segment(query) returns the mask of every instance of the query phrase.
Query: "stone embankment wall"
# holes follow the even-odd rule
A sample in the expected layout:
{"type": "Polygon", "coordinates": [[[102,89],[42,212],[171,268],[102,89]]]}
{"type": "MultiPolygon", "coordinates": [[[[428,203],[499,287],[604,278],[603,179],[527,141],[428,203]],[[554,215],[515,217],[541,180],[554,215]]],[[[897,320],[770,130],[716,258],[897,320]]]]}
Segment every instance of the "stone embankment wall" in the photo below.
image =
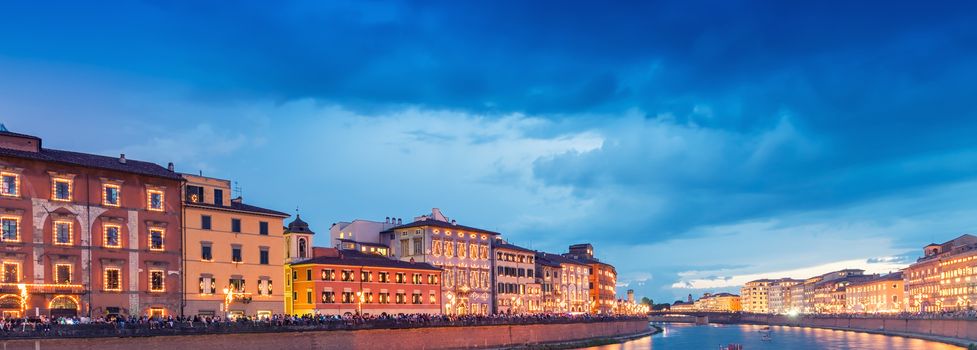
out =
{"type": "Polygon", "coordinates": [[[925,336],[964,339],[977,342],[977,320],[942,320],[871,318],[858,318],[834,317],[830,318],[792,317],[781,315],[742,315],[741,322],[748,323],[809,327],[817,327],[847,329],[858,331],[868,331],[892,333],[904,333],[925,336]]]}
{"type": "Polygon", "coordinates": [[[514,325],[459,327],[439,327],[404,329],[378,329],[372,330],[226,334],[116,338],[50,339],[26,340],[0,340],[0,350],[58,350],[62,349],[83,350],[126,350],[131,349],[150,350],[160,349],[175,350],[205,349],[210,350],[243,350],[338,349],[425,349],[501,348],[535,344],[577,341],[635,335],[650,331],[648,322],[640,320],[562,324],[514,325]]]}

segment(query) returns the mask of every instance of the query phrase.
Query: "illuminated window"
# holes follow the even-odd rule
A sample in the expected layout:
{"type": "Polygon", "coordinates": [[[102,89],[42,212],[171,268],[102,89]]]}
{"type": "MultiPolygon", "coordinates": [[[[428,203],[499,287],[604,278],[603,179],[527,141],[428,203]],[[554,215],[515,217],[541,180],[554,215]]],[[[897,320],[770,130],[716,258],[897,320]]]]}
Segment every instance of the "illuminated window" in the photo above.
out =
{"type": "Polygon", "coordinates": [[[19,192],[19,175],[12,173],[4,172],[0,172],[0,195],[7,196],[18,196],[19,192]]]}
{"type": "Polygon", "coordinates": [[[216,279],[212,277],[199,277],[199,293],[205,295],[212,295],[216,293],[216,279]]]}
{"type": "Polygon", "coordinates": [[[435,256],[440,256],[442,252],[442,240],[438,239],[437,239],[432,242],[432,254],[435,256]]]}
{"type": "Polygon", "coordinates": [[[9,242],[20,242],[19,229],[19,217],[2,217],[0,220],[0,227],[2,227],[2,235],[0,235],[0,241],[9,242]]]}
{"type": "Polygon", "coordinates": [[[55,264],[55,279],[56,283],[61,284],[70,284],[72,279],[72,266],[69,264],[55,264]]]}
{"type": "Polygon", "coordinates": [[[321,301],[323,303],[335,303],[335,296],[334,292],[330,291],[324,291],[322,292],[321,301]]]}
{"type": "Polygon", "coordinates": [[[61,201],[71,201],[72,188],[72,181],[68,179],[62,178],[54,178],[52,182],[52,200],[61,201]]]}
{"type": "Polygon", "coordinates": [[[120,186],[113,184],[103,184],[103,205],[116,207],[120,206],[120,186]]]}
{"type": "Polygon", "coordinates": [[[16,283],[20,282],[20,273],[19,275],[20,268],[20,264],[15,262],[3,262],[2,266],[3,270],[3,274],[2,278],[4,283],[16,283]]]}
{"type": "Polygon", "coordinates": [[[245,290],[245,280],[242,278],[232,278],[230,279],[229,280],[229,287],[232,291],[240,293],[243,293],[245,290]]]}
{"type": "Polygon", "coordinates": [[[120,226],[116,225],[104,225],[104,246],[111,248],[121,248],[120,230],[120,226]]]}
{"type": "Polygon", "coordinates": [[[164,194],[161,190],[147,190],[147,209],[155,211],[162,211],[164,210],[163,206],[164,194]]]}
{"type": "Polygon", "coordinates": [[[149,276],[150,292],[165,292],[165,286],[164,277],[165,279],[164,271],[160,270],[150,270],[149,276]]]}
{"type": "Polygon", "coordinates": [[[59,245],[72,245],[72,223],[68,221],[54,221],[54,244],[59,245]]]}
{"type": "Polygon", "coordinates": [[[104,282],[103,289],[106,291],[121,291],[121,276],[120,269],[116,268],[105,268],[104,273],[104,282]]]}
{"type": "Polygon", "coordinates": [[[149,238],[149,246],[150,250],[159,251],[164,250],[164,230],[157,228],[151,228],[149,238]]]}

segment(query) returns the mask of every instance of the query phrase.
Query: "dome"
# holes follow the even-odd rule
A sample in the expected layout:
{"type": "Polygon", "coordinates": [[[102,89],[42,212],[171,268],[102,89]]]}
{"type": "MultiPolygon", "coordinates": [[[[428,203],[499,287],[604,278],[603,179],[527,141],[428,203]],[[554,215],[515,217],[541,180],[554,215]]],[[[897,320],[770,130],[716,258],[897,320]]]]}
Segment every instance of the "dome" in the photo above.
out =
{"type": "Polygon", "coordinates": [[[285,234],[293,233],[310,234],[315,234],[310,229],[308,223],[301,220],[300,215],[297,214],[294,220],[288,224],[285,234]]]}

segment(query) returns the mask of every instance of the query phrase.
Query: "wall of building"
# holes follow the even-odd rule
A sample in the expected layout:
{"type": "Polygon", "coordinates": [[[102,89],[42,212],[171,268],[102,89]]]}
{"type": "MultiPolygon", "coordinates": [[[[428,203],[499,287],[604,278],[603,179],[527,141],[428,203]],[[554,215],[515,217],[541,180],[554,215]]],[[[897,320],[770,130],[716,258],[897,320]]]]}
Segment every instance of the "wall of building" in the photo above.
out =
{"type": "Polygon", "coordinates": [[[320,349],[421,349],[498,348],[534,344],[615,337],[642,334],[649,330],[648,322],[641,320],[589,323],[520,325],[463,327],[443,327],[346,331],[319,331],[270,334],[266,333],[120,338],[19,340],[0,341],[2,348],[7,350],[36,349],[119,350],[137,348],[145,350],[182,348],[189,349],[196,348],[205,343],[209,350],[320,349]]]}
{"type": "MultiPolygon", "coordinates": [[[[166,314],[179,314],[183,286],[180,278],[182,242],[180,208],[180,184],[178,180],[49,162],[4,157],[0,162],[0,170],[19,173],[19,193],[15,196],[0,196],[0,212],[5,217],[18,217],[20,242],[4,242],[0,260],[20,265],[20,283],[27,283],[30,295],[26,315],[49,315],[48,306],[53,298],[64,296],[77,300],[79,314],[97,317],[117,308],[121,314],[145,315],[150,308],[158,308],[166,314]],[[70,201],[52,201],[52,177],[70,178],[70,201]],[[53,244],[55,220],[71,222],[71,245],[53,244]],[[54,268],[56,264],[69,264],[71,268],[71,284],[80,287],[48,286],[55,283],[54,268]],[[117,291],[106,291],[103,274],[106,268],[119,268],[121,289],[117,291]],[[163,211],[147,210],[147,189],[163,191],[163,211]],[[119,205],[106,205],[103,201],[104,184],[118,185],[120,189],[119,205]],[[162,271],[165,277],[163,292],[149,292],[149,277],[152,270],[162,271]],[[164,230],[162,250],[149,250],[149,231],[150,227],[164,230]],[[105,226],[118,226],[120,244],[116,247],[105,246],[105,226]]],[[[0,298],[11,299],[20,292],[10,285],[0,288],[0,298]]]]}

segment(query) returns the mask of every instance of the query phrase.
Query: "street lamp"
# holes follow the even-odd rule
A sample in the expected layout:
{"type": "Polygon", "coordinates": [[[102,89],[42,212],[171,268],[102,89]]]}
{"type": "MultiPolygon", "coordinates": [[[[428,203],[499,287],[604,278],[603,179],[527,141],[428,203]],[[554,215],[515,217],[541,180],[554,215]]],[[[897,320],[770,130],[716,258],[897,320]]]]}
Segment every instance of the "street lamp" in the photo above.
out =
{"type": "Polygon", "coordinates": [[[357,314],[362,316],[362,304],[364,301],[364,296],[362,292],[363,291],[357,291],[356,294],[358,302],[357,307],[357,314]]]}

